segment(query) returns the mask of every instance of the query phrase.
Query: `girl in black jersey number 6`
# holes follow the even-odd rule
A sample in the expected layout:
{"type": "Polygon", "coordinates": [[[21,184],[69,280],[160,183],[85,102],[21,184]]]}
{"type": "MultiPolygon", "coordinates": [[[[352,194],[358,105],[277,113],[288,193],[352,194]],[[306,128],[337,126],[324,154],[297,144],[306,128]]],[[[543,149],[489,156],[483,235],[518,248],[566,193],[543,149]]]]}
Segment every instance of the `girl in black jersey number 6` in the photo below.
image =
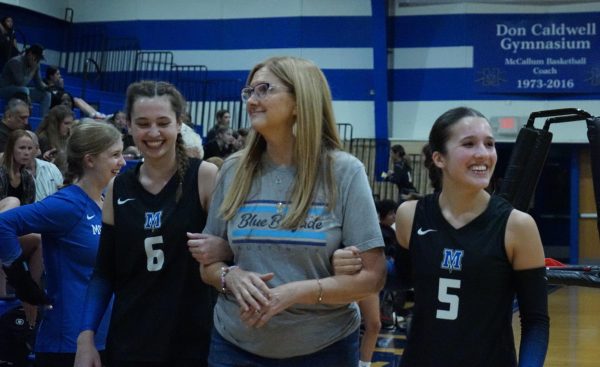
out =
{"type": "MultiPolygon", "coordinates": [[[[145,161],[115,179],[108,187],[103,210],[103,225],[95,272],[88,290],[81,334],[78,339],[76,366],[100,366],[99,356],[92,343],[94,333],[98,324],[98,316],[102,314],[113,291],[115,296],[112,316],[107,339],[107,361],[101,361],[109,367],[157,366],[205,366],[212,323],[212,311],[216,295],[212,288],[201,282],[197,263],[187,251],[187,232],[202,232],[218,169],[213,164],[186,157],[180,132],[185,104],[183,97],[172,85],[164,82],[144,81],[130,85],[127,91],[126,112],[129,130],[145,161]]],[[[214,243],[221,246],[223,253],[217,260],[232,258],[226,242],[215,238],[214,243]]]]}

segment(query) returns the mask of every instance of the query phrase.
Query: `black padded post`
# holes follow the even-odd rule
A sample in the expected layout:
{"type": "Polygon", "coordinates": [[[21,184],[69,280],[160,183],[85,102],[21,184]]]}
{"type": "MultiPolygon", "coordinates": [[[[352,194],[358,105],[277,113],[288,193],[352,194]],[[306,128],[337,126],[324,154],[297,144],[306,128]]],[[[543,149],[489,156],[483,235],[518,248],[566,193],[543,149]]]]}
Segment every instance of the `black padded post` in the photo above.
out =
{"type": "Polygon", "coordinates": [[[600,235],[600,118],[596,117],[586,119],[588,129],[587,134],[590,145],[590,149],[591,167],[594,191],[596,207],[598,216],[597,219],[597,230],[600,235]]]}
{"type": "Polygon", "coordinates": [[[505,198],[516,208],[523,211],[529,210],[529,204],[539,178],[548,153],[552,137],[550,132],[530,127],[523,127],[518,134],[515,145],[511,154],[505,175],[502,181],[499,195],[505,198]]]}

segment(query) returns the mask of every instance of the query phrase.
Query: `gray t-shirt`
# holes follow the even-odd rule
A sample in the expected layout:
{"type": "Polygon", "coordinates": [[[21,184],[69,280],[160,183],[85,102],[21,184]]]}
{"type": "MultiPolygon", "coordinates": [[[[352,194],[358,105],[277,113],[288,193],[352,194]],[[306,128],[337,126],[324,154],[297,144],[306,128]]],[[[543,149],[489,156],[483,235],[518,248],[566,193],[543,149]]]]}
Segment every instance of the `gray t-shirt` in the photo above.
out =
{"type": "MultiPolygon", "coordinates": [[[[330,260],[334,250],[344,246],[356,246],[362,251],[384,246],[371,191],[364,168],[361,162],[350,154],[342,152],[333,152],[334,177],[336,182],[337,195],[335,208],[328,213],[326,195],[321,185],[303,226],[295,231],[280,229],[279,223],[286,211],[295,177],[295,168],[288,166],[276,166],[263,157],[261,175],[255,178],[248,198],[231,221],[225,222],[218,214],[221,203],[233,180],[238,159],[234,158],[225,162],[212,202],[204,232],[226,238],[234,252],[234,263],[245,270],[261,273],[273,272],[276,276],[266,284],[272,287],[300,280],[325,278],[334,275],[330,260]]],[[[357,329],[360,323],[360,315],[356,304],[338,305],[312,305],[296,304],[275,316],[262,328],[249,328],[240,320],[238,304],[233,296],[221,294],[215,307],[214,316],[215,327],[221,336],[241,348],[254,354],[270,358],[285,358],[314,353],[344,338],[357,329]]]]}

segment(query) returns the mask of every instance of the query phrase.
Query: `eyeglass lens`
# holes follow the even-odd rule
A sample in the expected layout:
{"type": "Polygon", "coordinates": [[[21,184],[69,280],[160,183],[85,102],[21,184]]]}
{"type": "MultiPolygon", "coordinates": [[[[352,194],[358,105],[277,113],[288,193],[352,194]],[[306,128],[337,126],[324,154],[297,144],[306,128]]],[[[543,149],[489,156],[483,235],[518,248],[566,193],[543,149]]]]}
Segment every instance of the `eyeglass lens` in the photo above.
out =
{"type": "Polygon", "coordinates": [[[257,99],[261,99],[265,97],[268,92],[270,85],[269,83],[262,83],[252,87],[247,87],[243,88],[241,93],[242,99],[242,100],[247,101],[252,95],[253,94],[257,99]]]}

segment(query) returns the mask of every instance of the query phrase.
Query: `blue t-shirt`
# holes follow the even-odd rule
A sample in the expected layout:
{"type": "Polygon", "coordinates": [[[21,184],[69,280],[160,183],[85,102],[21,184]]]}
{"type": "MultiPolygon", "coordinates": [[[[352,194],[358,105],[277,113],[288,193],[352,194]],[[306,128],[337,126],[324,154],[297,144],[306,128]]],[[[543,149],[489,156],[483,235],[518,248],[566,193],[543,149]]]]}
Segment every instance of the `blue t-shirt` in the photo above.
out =
{"type": "MultiPolygon", "coordinates": [[[[0,214],[0,243],[8,247],[18,246],[18,236],[30,233],[42,233],[43,254],[46,274],[46,290],[52,302],[53,309],[45,310],[36,341],[35,352],[72,353],[76,352],[77,342],[87,287],[92,275],[100,238],[102,213],[100,208],[79,186],[71,185],[39,202],[19,207],[0,214]]],[[[96,347],[100,350],[104,349],[111,306],[109,307],[96,334],[96,347]]]]}

